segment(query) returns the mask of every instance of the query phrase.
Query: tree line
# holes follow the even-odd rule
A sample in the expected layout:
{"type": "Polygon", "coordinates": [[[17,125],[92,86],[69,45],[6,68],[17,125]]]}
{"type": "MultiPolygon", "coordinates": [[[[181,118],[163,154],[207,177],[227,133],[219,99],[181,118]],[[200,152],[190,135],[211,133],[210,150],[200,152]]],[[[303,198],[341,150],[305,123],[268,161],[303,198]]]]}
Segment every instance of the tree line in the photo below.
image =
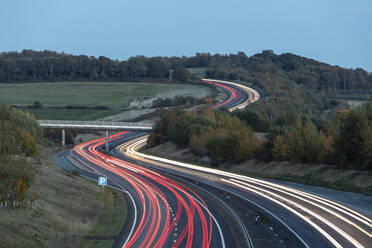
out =
{"type": "Polygon", "coordinates": [[[330,91],[372,88],[372,75],[360,68],[353,70],[330,65],[289,53],[277,55],[270,50],[248,57],[243,51],[236,54],[222,54],[198,53],[194,56],[170,57],[154,57],[136,56],[123,61],[113,60],[103,56],[97,57],[81,55],[77,56],[47,50],[43,51],[24,50],[20,52],[4,52],[0,54],[0,82],[14,82],[68,80],[118,80],[132,78],[150,77],[155,78],[169,78],[171,69],[174,78],[183,81],[187,81],[191,74],[184,68],[207,67],[206,76],[215,78],[246,81],[253,81],[264,90],[272,84],[278,84],[275,79],[280,74],[285,79],[290,80],[313,89],[330,91]]]}
{"type": "Polygon", "coordinates": [[[148,143],[149,147],[168,141],[175,143],[178,147],[187,147],[197,156],[210,156],[212,163],[217,164],[228,162],[241,162],[252,158],[264,161],[284,160],[296,163],[306,163],[313,164],[318,163],[332,164],[340,168],[372,170],[372,99],[365,104],[355,109],[338,111],[333,114],[324,127],[320,128],[306,115],[295,117],[291,114],[285,114],[276,122],[270,123],[267,137],[263,140],[258,140],[251,126],[264,121],[250,111],[246,113],[242,112],[238,114],[211,110],[213,109],[204,106],[195,111],[167,110],[160,110],[160,120],[156,122],[154,132],[149,136],[148,143]]]}
{"type": "Polygon", "coordinates": [[[329,98],[340,92],[372,88],[372,74],[360,68],[353,70],[330,65],[289,53],[278,55],[271,50],[267,50],[249,57],[243,51],[236,54],[220,54],[198,53],[194,56],[170,57],[154,57],[136,56],[122,61],[112,60],[103,56],[97,57],[81,55],[77,56],[49,51],[42,51],[24,50],[20,52],[5,52],[0,54],[0,82],[10,83],[15,82],[71,81],[132,81],[150,79],[164,80],[173,79],[182,83],[199,76],[189,74],[188,68],[206,68],[206,77],[236,81],[247,82],[264,92],[266,96],[265,101],[258,101],[250,107],[263,118],[270,121],[276,121],[282,113],[287,111],[292,112],[296,115],[307,114],[313,119],[325,119],[324,111],[336,107],[343,103],[329,98]]]}
{"type": "Polygon", "coordinates": [[[287,126],[275,135],[272,135],[269,142],[272,149],[272,158],[280,160],[286,160],[305,163],[320,163],[335,164],[342,168],[367,169],[372,169],[372,100],[369,100],[367,103],[355,109],[339,111],[328,121],[326,127],[322,130],[318,130],[312,121],[308,118],[297,119],[293,125],[287,126]]]}
{"type": "Polygon", "coordinates": [[[183,67],[179,58],[156,57],[147,58],[143,56],[132,57],[125,61],[112,60],[103,56],[97,57],[87,56],[83,55],[77,56],[49,51],[42,51],[24,50],[21,52],[8,52],[0,54],[0,82],[31,82],[36,81],[40,82],[47,81],[106,81],[104,80],[115,81],[132,80],[136,78],[142,78],[146,77],[153,78],[169,78],[184,82],[190,78],[190,73],[183,67]]]}

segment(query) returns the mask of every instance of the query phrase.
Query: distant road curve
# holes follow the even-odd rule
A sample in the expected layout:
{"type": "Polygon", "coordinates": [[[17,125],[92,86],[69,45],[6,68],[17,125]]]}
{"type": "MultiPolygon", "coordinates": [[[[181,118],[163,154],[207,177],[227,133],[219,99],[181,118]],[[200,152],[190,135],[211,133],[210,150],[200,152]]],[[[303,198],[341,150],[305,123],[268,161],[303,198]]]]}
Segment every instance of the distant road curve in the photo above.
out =
{"type": "Polygon", "coordinates": [[[230,96],[226,100],[212,107],[216,109],[221,108],[227,108],[230,112],[234,111],[238,109],[243,109],[248,106],[248,105],[257,101],[260,99],[260,93],[254,89],[250,87],[240,84],[228,81],[219,80],[211,79],[202,79],[204,82],[215,85],[215,86],[220,88],[226,92],[230,96]]]}

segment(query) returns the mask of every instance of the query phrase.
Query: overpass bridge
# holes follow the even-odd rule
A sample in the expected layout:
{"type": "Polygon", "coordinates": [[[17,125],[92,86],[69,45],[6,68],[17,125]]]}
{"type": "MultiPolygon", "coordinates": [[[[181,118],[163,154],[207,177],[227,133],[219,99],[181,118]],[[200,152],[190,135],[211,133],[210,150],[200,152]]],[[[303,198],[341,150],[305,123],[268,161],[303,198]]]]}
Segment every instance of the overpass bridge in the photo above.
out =
{"type": "Polygon", "coordinates": [[[106,149],[108,149],[108,130],[116,130],[139,131],[143,131],[147,132],[152,130],[154,125],[153,123],[128,122],[116,122],[94,121],[81,121],[59,120],[38,120],[40,127],[45,128],[62,129],[62,145],[65,146],[65,129],[69,128],[74,129],[83,129],[106,130],[106,149]]]}

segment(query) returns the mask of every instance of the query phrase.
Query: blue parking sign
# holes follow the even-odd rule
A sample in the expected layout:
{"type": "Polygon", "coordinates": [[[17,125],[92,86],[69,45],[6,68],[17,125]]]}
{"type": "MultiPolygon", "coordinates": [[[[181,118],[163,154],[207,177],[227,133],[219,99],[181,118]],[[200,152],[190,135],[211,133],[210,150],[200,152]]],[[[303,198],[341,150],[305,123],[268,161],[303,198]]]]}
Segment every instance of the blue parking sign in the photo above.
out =
{"type": "Polygon", "coordinates": [[[101,177],[101,175],[98,179],[98,185],[106,186],[107,184],[107,177],[101,177]]]}

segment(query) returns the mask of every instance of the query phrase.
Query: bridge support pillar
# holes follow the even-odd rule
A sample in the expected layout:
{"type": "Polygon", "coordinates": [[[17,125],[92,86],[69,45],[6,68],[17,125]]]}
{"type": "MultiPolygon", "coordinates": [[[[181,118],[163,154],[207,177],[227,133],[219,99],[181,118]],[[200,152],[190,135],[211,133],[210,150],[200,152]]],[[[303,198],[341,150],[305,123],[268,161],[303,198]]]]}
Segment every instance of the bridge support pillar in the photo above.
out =
{"type": "Polygon", "coordinates": [[[62,129],[62,146],[65,146],[65,129],[62,129]]]}
{"type": "Polygon", "coordinates": [[[106,130],[106,138],[105,145],[106,151],[108,151],[109,139],[109,132],[110,131],[106,130]]]}

